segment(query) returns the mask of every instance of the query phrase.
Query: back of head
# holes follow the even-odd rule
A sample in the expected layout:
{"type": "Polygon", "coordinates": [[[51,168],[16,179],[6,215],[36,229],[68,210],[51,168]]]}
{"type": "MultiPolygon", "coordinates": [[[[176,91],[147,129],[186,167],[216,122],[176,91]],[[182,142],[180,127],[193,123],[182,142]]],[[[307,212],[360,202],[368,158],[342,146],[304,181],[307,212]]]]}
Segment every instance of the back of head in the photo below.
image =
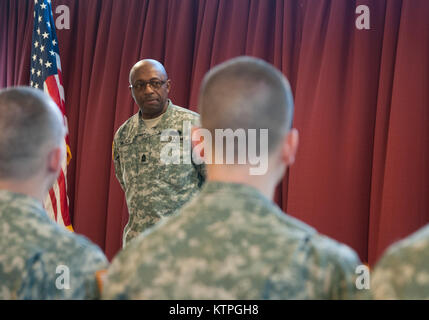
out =
{"type": "Polygon", "coordinates": [[[199,106],[202,126],[213,133],[215,129],[230,129],[234,130],[241,129],[247,130],[252,129],[268,129],[269,152],[274,150],[291,127],[293,112],[293,99],[289,84],[283,74],[270,64],[260,59],[249,57],[238,57],[223,63],[214,68],[205,76],[200,93],[199,106]]]}
{"type": "Polygon", "coordinates": [[[6,89],[0,91],[0,179],[7,179],[20,180],[25,179],[39,172],[43,165],[49,151],[56,147],[60,146],[64,142],[65,129],[60,112],[51,98],[42,91],[28,87],[15,87],[6,89]]]}

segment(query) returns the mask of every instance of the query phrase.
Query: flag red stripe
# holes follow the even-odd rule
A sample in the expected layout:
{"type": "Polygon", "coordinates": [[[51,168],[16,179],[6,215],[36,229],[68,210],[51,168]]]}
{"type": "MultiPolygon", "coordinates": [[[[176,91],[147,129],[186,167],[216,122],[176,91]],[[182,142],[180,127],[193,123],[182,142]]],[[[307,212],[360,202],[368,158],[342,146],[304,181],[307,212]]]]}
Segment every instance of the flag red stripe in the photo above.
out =
{"type": "Polygon", "coordinates": [[[51,97],[55,102],[62,112],[61,106],[62,104],[61,99],[57,85],[55,78],[55,76],[48,76],[45,81],[48,91],[48,92],[51,97]]]}
{"type": "Polygon", "coordinates": [[[60,203],[61,213],[64,223],[65,227],[71,224],[70,218],[69,215],[69,211],[67,199],[66,188],[66,181],[64,172],[61,170],[60,174],[57,181],[59,186],[60,196],[60,203]]]}
{"type": "Polygon", "coordinates": [[[51,201],[52,206],[54,214],[55,220],[57,220],[57,203],[55,193],[53,188],[51,188],[49,192],[49,194],[51,201]]]}

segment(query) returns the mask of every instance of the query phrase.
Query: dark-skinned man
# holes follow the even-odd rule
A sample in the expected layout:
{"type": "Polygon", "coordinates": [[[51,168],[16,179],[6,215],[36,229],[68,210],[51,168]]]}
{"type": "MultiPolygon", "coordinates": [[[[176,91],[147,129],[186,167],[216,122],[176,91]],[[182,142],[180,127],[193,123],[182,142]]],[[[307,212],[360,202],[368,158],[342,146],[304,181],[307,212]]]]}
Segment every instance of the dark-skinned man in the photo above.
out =
{"type": "Polygon", "coordinates": [[[116,176],[126,196],[126,200],[129,213],[129,219],[123,233],[123,246],[142,232],[155,224],[160,220],[172,214],[193,196],[199,189],[204,181],[204,166],[193,164],[190,154],[191,146],[191,126],[199,125],[199,114],[175,105],[168,98],[171,84],[164,67],[160,62],[150,59],[138,61],[131,69],[129,78],[131,94],[140,110],[123,124],[115,134],[113,146],[113,154],[116,176]],[[170,156],[168,146],[173,142],[178,143],[181,147],[180,151],[176,150],[171,151],[177,161],[169,162],[170,156]]]}

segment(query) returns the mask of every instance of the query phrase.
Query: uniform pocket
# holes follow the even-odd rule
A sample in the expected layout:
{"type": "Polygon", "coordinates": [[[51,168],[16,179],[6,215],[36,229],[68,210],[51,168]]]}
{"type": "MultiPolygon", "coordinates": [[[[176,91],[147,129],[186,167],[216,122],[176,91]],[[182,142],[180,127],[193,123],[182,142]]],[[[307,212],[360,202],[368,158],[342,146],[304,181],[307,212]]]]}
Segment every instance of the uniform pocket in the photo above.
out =
{"type": "Polygon", "coordinates": [[[138,174],[138,166],[139,156],[138,147],[131,141],[127,141],[120,144],[118,148],[118,153],[119,153],[122,175],[123,181],[127,187],[131,185],[137,176],[138,174]]]}

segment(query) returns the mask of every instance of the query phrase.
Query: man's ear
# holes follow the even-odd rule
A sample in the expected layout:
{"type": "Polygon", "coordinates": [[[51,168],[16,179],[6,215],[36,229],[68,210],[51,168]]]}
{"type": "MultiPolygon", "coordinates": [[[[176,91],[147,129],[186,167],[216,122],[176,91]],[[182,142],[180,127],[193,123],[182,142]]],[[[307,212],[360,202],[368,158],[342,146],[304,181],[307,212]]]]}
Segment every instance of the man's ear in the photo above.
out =
{"type": "Polygon", "coordinates": [[[61,147],[57,147],[53,149],[52,149],[48,155],[48,171],[51,172],[58,172],[61,168],[63,160],[64,155],[64,151],[61,147]]]}
{"type": "Polygon", "coordinates": [[[136,102],[136,100],[133,89],[131,87],[130,89],[130,93],[134,101],[136,102]]]}
{"type": "MultiPolygon", "coordinates": [[[[191,143],[192,149],[196,149],[198,145],[202,144],[204,140],[204,138],[203,136],[199,136],[198,130],[202,129],[201,128],[196,126],[192,126],[191,131],[191,143]],[[199,137],[199,139],[195,138],[195,137],[199,137]],[[195,136],[194,135],[195,132],[195,136]]],[[[203,160],[204,158],[204,149],[201,145],[201,150],[199,154],[199,155],[203,160]]]]}
{"type": "Polygon", "coordinates": [[[168,94],[170,91],[171,85],[171,81],[172,80],[168,79],[166,84],[167,92],[168,94]]]}
{"type": "Polygon", "coordinates": [[[282,159],[285,164],[285,165],[289,166],[293,164],[295,162],[295,158],[299,142],[299,134],[297,130],[298,129],[292,128],[285,137],[283,142],[282,153],[282,159]]]}

